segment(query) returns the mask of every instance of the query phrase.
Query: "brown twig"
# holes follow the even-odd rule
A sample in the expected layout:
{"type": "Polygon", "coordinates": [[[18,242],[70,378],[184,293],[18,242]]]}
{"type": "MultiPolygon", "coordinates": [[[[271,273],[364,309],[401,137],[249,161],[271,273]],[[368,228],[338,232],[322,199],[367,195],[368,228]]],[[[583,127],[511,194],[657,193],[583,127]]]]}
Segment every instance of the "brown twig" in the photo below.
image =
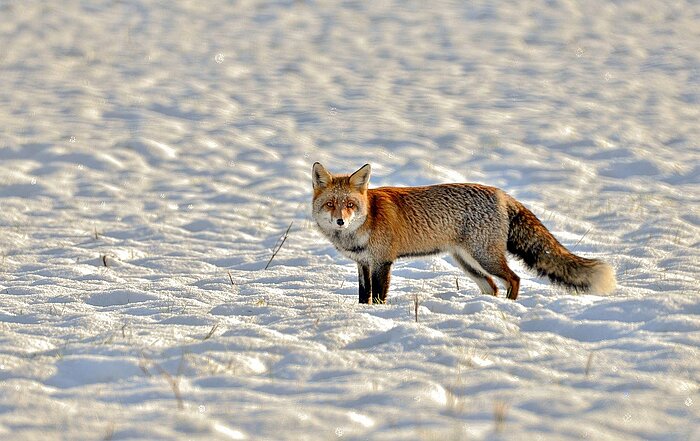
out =
{"type": "Polygon", "coordinates": [[[274,258],[280,250],[284,244],[288,236],[288,234],[293,224],[293,220],[292,222],[290,222],[289,226],[283,236],[281,242],[277,248],[273,253],[271,257],[264,268],[265,271],[267,269],[274,258]]]}

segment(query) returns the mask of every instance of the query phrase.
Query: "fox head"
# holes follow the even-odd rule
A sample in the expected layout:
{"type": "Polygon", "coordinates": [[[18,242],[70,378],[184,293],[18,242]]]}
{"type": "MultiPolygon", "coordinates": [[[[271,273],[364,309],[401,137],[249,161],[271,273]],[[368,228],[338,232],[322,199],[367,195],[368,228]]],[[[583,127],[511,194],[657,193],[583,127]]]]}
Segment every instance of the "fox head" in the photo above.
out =
{"type": "Polygon", "coordinates": [[[313,217],[321,229],[327,231],[354,231],[362,225],[367,217],[368,204],[367,191],[371,169],[370,165],[366,164],[351,175],[332,175],[317,161],[313,166],[312,173],[313,193],[313,217]]]}

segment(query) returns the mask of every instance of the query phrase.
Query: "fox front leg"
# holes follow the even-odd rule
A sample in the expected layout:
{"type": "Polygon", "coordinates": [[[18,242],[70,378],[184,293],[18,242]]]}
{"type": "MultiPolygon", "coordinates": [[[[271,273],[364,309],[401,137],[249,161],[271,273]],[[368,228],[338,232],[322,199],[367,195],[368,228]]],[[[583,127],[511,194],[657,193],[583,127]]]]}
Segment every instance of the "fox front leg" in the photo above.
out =
{"type": "Polygon", "coordinates": [[[390,274],[392,262],[382,263],[373,265],[371,269],[371,281],[372,303],[381,304],[386,303],[386,299],[390,281],[390,274]]]}
{"type": "Polygon", "coordinates": [[[369,303],[370,298],[371,294],[371,278],[370,267],[357,263],[358,268],[359,290],[359,303],[369,303]]]}

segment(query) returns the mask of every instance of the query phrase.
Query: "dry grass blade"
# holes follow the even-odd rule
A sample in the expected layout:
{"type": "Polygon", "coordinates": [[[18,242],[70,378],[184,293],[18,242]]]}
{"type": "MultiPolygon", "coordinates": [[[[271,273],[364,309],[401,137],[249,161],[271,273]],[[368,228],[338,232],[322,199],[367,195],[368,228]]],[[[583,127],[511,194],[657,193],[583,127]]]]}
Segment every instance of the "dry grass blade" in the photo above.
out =
{"type": "Polygon", "coordinates": [[[108,425],[105,435],[101,438],[105,441],[109,441],[113,439],[115,427],[115,425],[113,422],[108,425]]]}
{"type": "Polygon", "coordinates": [[[590,374],[591,366],[592,368],[592,363],[594,355],[594,352],[590,352],[586,365],[585,372],[585,377],[588,378],[590,374]]]}
{"type": "MultiPolygon", "coordinates": [[[[174,377],[164,369],[160,365],[156,363],[155,366],[159,373],[164,376],[166,380],[169,384],[173,392],[177,402],[178,408],[180,410],[184,409],[184,404],[179,386],[180,382],[180,366],[178,369],[178,374],[174,377]]],[[[182,363],[179,365],[182,366],[182,363]]]]}
{"type": "Polygon", "coordinates": [[[209,340],[207,339],[211,338],[214,333],[218,328],[219,324],[217,323],[213,325],[213,326],[206,336],[202,339],[205,340],[209,340]]]}
{"type": "Polygon", "coordinates": [[[228,271],[228,275],[230,280],[231,285],[234,286],[235,286],[232,276],[230,271],[228,271]]]}
{"type": "Polygon", "coordinates": [[[273,253],[270,259],[264,268],[265,271],[269,266],[274,258],[280,250],[284,244],[288,236],[288,234],[293,224],[293,220],[289,225],[287,229],[282,238],[281,242],[277,248],[273,253]]]}
{"type": "Polygon", "coordinates": [[[418,314],[419,304],[418,293],[414,294],[414,306],[415,322],[418,323],[418,314]]]}
{"type": "MultiPolygon", "coordinates": [[[[172,375],[163,368],[160,364],[151,361],[152,366],[164,377],[172,389],[177,402],[178,408],[180,410],[184,409],[184,403],[180,389],[180,382],[184,364],[184,353],[179,363],[176,376],[172,375]]],[[[147,361],[150,361],[142,351],[141,356],[141,360],[139,363],[139,368],[143,371],[146,376],[151,377],[152,375],[147,366],[147,361]]]]}
{"type": "Polygon", "coordinates": [[[148,369],[147,364],[148,359],[147,358],[143,352],[141,354],[141,358],[139,361],[138,366],[146,376],[147,377],[152,377],[152,375],[148,369]]]}
{"type": "Polygon", "coordinates": [[[502,401],[497,401],[494,405],[494,430],[497,434],[503,431],[508,410],[509,407],[508,404],[502,401]]]}
{"type": "Polygon", "coordinates": [[[581,242],[592,229],[593,228],[589,228],[581,237],[577,242],[572,248],[571,251],[574,251],[581,242]]]}

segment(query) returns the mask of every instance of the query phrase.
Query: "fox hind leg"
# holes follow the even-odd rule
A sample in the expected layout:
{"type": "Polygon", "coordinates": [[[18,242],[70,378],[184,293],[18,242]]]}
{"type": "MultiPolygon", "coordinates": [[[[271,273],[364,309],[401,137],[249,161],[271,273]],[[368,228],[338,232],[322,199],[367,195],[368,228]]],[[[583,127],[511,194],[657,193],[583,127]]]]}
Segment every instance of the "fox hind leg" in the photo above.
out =
{"type": "Polygon", "coordinates": [[[505,253],[498,253],[495,255],[491,255],[487,257],[480,257],[478,261],[486,272],[503,280],[506,290],[508,299],[515,300],[517,299],[519,291],[520,280],[519,276],[510,269],[507,264],[505,253]]]}
{"type": "Polygon", "coordinates": [[[452,256],[468,276],[477,283],[482,293],[497,296],[498,289],[493,280],[474,259],[470,254],[465,251],[460,251],[452,254],[452,256]]]}
{"type": "Polygon", "coordinates": [[[372,265],[371,272],[371,281],[372,303],[378,304],[382,304],[386,303],[386,299],[389,287],[392,262],[383,263],[372,265]]]}

